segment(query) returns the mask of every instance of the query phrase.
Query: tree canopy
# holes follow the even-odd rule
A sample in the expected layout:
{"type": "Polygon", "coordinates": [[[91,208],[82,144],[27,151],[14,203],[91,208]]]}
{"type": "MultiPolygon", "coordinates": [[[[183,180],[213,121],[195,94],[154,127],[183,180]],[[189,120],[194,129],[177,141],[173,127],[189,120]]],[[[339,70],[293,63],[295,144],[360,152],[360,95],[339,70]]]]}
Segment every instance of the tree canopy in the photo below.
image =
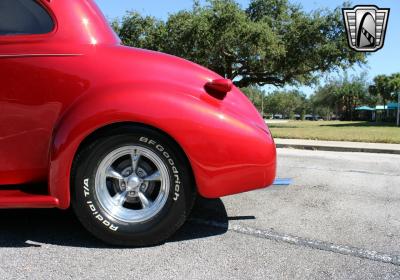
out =
{"type": "Polygon", "coordinates": [[[400,73],[394,73],[396,74],[388,75],[380,75],[376,76],[373,80],[373,84],[369,86],[369,91],[372,95],[381,97],[383,104],[386,104],[388,100],[389,101],[394,101],[395,99],[395,93],[399,93],[400,89],[400,73]]]}
{"type": "MultiPolygon", "coordinates": [[[[308,97],[296,90],[281,90],[266,94],[261,88],[254,86],[241,89],[255,105],[260,112],[263,111],[265,115],[276,114],[282,114],[286,117],[291,118],[294,114],[298,114],[302,117],[306,114],[319,115],[329,120],[333,115],[343,120],[353,120],[357,118],[356,109],[357,107],[366,105],[372,107],[379,105],[385,104],[389,101],[395,102],[397,99],[397,94],[400,94],[400,73],[395,73],[391,75],[379,75],[374,78],[374,82],[371,86],[367,78],[367,73],[364,72],[358,75],[350,76],[346,74],[332,78],[323,85],[317,88],[314,94],[308,97]]],[[[383,120],[388,120],[385,114],[381,116],[383,120]]]]}
{"type": "Polygon", "coordinates": [[[396,73],[391,76],[390,85],[391,88],[393,92],[394,93],[398,95],[400,94],[400,73],[396,73]]]}
{"type": "Polygon", "coordinates": [[[366,73],[361,73],[360,75],[349,78],[347,75],[337,78],[331,80],[323,86],[319,88],[311,98],[315,109],[322,108],[328,109],[342,119],[347,120],[354,120],[356,107],[364,105],[375,105],[377,102],[377,98],[368,93],[368,84],[366,76],[366,73]]]}
{"type": "MultiPolygon", "coordinates": [[[[263,91],[260,87],[254,86],[248,86],[250,87],[241,88],[242,91],[249,99],[257,109],[259,112],[263,112],[265,108],[265,103],[264,105],[265,97],[265,91],[263,91]]],[[[273,112],[268,112],[271,113],[273,112]]]]}
{"type": "Polygon", "coordinates": [[[303,116],[309,111],[311,111],[311,107],[310,103],[305,94],[302,93],[297,90],[286,90],[274,91],[269,94],[265,94],[265,92],[258,87],[254,86],[250,87],[242,88],[242,90],[260,112],[264,111],[265,115],[268,115],[282,114],[286,117],[291,118],[296,114],[303,116]]]}
{"type": "Polygon", "coordinates": [[[292,118],[294,114],[298,114],[304,116],[307,105],[307,101],[305,95],[296,90],[291,90],[287,91],[275,91],[270,94],[266,96],[266,110],[273,114],[282,114],[287,117],[292,118]]]}
{"type": "Polygon", "coordinates": [[[223,76],[232,79],[238,87],[247,87],[253,85],[263,86],[269,84],[279,86],[301,84],[309,85],[317,81],[318,77],[323,73],[366,62],[366,54],[352,51],[347,44],[340,8],[333,10],[319,10],[309,13],[305,12],[299,5],[293,4],[287,0],[251,0],[249,6],[244,10],[235,0],[207,0],[206,5],[200,5],[198,1],[194,2],[193,9],[180,11],[171,15],[164,21],[148,16],[143,16],[136,12],[128,12],[120,22],[113,22],[113,26],[124,44],[131,46],[160,51],[179,56],[188,59],[211,69],[223,76]]]}

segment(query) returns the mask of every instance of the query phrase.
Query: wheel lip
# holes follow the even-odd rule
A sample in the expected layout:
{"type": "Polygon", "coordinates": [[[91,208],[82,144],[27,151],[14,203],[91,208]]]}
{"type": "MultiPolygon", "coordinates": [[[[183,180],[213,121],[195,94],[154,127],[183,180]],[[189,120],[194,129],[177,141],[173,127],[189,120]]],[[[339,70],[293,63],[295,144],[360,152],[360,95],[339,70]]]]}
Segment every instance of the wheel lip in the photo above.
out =
{"type": "Polygon", "coordinates": [[[96,171],[94,191],[95,192],[95,196],[101,207],[110,217],[121,222],[130,223],[140,223],[149,220],[158,214],[164,207],[168,199],[170,191],[170,173],[165,162],[162,159],[162,158],[149,148],[141,145],[134,144],[130,145],[126,145],[115,149],[107,154],[102,160],[98,166],[96,171]],[[134,152],[134,150],[138,150],[141,155],[152,161],[159,171],[162,179],[161,181],[160,192],[150,207],[146,209],[135,210],[126,208],[122,206],[119,207],[118,211],[111,211],[111,208],[116,208],[112,201],[112,198],[108,191],[105,183],[106,179],[106,169],[119,158],[130,154],[134,152]],[[104,181],[104,185],[100,183],[104,181]]]}

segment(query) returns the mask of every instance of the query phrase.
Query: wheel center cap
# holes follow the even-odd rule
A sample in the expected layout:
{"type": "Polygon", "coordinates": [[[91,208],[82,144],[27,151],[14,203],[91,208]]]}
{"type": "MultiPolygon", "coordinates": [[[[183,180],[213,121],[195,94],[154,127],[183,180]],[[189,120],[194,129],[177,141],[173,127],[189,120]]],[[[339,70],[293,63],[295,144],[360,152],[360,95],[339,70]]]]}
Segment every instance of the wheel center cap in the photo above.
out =
{"type": "Polygon", "coordinates": [[[142,181],[138,176],[134,175],[128,178],[126,185],[126,190],[129,191],[133,191],[137,190],[142,182],[142,181]]]}

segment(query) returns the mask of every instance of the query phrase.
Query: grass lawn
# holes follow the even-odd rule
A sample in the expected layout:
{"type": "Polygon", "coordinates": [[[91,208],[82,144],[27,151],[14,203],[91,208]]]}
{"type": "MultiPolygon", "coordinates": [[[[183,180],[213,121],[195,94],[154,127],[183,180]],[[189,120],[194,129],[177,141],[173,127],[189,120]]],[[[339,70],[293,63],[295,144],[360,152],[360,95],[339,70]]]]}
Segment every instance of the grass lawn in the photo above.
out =
{"type": "Polygon", "coordinates": [[[286,123],[267,123],[272,133],[275,138],[300,139],[322,140],[341,141],[371,142],[380,143],[396,143],[400,144],[400,129],[393,124],[384,123],[364,122],[329,121],[290,121],[286,123]]]}

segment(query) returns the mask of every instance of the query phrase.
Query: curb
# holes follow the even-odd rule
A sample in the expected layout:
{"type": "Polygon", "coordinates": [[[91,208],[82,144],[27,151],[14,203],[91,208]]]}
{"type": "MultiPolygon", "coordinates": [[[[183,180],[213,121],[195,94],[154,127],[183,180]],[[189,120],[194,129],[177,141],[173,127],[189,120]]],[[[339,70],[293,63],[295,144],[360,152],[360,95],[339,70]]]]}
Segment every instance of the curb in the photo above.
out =
{"type": "Polygon", "coordinates": [[[373,153],[394,154],[400,155],[400,150],[387,149],[379,148],[367,148],[359,147],[361,148],[353,147],[349,147],[331,146],[319,145],[297,144],[290,144],[276,143],[276,147],[279,148],[292,148],[296,149],[313,150],[326,151],[347,152],[354,152],[373,153]]]}

